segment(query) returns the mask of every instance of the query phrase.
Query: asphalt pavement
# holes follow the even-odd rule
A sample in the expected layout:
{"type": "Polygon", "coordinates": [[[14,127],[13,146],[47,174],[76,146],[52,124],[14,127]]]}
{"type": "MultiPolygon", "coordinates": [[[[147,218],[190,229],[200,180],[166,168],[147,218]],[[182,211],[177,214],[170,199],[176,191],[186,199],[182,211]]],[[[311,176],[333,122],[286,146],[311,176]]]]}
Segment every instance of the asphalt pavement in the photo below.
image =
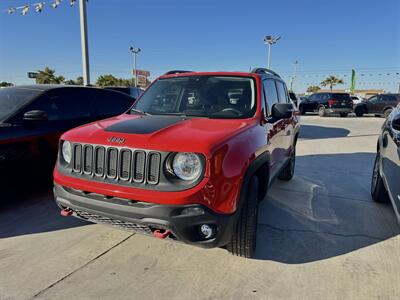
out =
{"type": "Polygon", "coordinates": [[[298,144],[295,177],[291,182],[275,181],[266,198],[260,205],[258,220],[256,258],[250,260],[232,256],[224,249],[206,250],[122,231],[101,225],[94,225],[72,218],[61,217],[52,197],[51,188],[45,186],[12,193],[6,204],[0,207],[0,299],[240,299],[400,299],[400,228],[390,205],[373,203],[369,191],[377,138],[384,119],[374,117],[348,118],[305,116],[302,120],[301,135],[298,144]]]}

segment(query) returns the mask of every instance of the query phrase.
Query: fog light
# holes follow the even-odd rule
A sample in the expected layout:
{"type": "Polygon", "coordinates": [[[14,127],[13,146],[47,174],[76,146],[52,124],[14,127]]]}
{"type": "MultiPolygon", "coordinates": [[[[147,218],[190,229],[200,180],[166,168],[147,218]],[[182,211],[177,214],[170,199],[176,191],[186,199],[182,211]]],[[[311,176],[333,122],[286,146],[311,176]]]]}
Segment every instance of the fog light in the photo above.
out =
{"type": "Polygon", "coordinates": [[[200,232],[202,236],[204,239],[208,239],[214,236],[214,228],[211,226],[207,224],[204,224],[200,226],[200,232]]]}
{"type": "Polygon", "coordinates": [[[204,210],[200,207],[186,207],[188,208],[184,208],[181,212],[181,215],[185,215],[192,216],[202,215],[204,214],[204,210]]]}

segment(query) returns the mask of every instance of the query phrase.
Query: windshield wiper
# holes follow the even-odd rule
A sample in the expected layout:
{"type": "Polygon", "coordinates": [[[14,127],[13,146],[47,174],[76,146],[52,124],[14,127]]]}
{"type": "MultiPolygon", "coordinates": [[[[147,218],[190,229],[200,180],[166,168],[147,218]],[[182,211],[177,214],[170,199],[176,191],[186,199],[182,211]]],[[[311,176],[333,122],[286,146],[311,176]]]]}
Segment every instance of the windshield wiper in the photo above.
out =
{"type": "Polygon", "coordinates": [[[152,115],[148,113],[134,108],[132,108],[131,107],[130,112],[134,112],[138,114],[147,115],[152,115]]]}

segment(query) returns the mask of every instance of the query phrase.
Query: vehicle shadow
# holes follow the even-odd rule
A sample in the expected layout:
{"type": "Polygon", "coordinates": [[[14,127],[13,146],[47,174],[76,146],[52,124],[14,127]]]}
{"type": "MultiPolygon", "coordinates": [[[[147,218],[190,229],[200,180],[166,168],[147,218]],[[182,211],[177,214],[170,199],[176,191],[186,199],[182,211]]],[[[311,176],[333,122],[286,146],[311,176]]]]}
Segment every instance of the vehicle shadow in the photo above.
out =
{"type": "Polygon", "coordinates": [[[75,218],[66,218],[61,216],[58,207],[55,203],[52,192],[52,181],[45,177],[40,177],[35,179],[29,179],[29,183],[24,181],[23,188],[16,183],[4,178],[0,179],[2,186],[2,195],[0,203],[0,239],[5,238],[38,233],[48,232],[66,229],[90,224],[75,218]]]}
{"type": "Polygon", "coordinates": [[[336,138],[345,137],[349,135],[350,131],[344,128],[328,127],[319,126],[315,125],[302,125],[301,128],[299,138],[302,139],[321,139],[336,138]]]}
{"type": "Polygon", "coordinates": [[[289,182],[275,181],[266,198],[259,206],[257,237],[256,259],[269,260],[290,264],[306,263],[338,256],[383,241],[399,234],[400,228],[397,223],[394,212],[390,204],[381,204],[373,202],[369,194],[369,189],[372,167],[375,154],[371,153],[352,153],[346,154],[312,155],[298,157],[295,178],[289,182]]]}

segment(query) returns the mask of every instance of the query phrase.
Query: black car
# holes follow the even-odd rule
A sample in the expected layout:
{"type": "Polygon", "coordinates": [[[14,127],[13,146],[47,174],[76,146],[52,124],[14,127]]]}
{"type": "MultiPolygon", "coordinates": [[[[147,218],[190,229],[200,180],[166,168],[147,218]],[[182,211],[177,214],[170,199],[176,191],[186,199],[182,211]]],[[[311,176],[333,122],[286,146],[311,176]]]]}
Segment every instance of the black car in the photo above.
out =
{"type": "Polygon", "coordinates": [[[59,136],[64,132],[77,126],[97,120],[118,115],[129,109],[134,102],[133,98],[121,93],[97,88],[56,85],[32,85],[0,88],[0,174],[9,174],[4,169],[11,171],[18,171],[16,164],[22,163],[26,164],[23,170],[35,169],[33,166],[43,169],[45,165],[52,168],[56,157],[59,136]],[[39,160],[45,164],[39,164],[39,160]]]}
{"type": "Polygon", "coordinates": [[[392,202],[395,212],[397,218],[400,224],[400,143],[400,104],[387,118],[382,128],[382,132],[378,139],[377,154],[373,171],[373,175],[371,187],[371,193],[374,200],[378,202],[392,202]]]}
{"type": "Polygon", "coordinates": [[[124,93],[130,96],[135,99],[137,99],[143,92],[144,91],[140,88],[136,87],[105,87],[105,89],[112,90],[124,93]]]}
{"type": "Polygon", "coordinates": [[[400,101],[400,94],[380,94],[371,97],[365,101],[357,105],[354,110],[356,116],[360,117],[366,114],[373,114],[377,116],[382,116],[386,118],[388,117],[394,108],[400,101]]]}
{"type": "Polygon", "coordinates": [[[346,117],[348,114],[353,112],[353,102],[349,93],[315,93],[310,96],[300,103],[299,110],[302,115],[306,114],[308,112],[318,112],[319,116],[323,117],[329,114],[338,114],[342,117],[346,117]]]}

